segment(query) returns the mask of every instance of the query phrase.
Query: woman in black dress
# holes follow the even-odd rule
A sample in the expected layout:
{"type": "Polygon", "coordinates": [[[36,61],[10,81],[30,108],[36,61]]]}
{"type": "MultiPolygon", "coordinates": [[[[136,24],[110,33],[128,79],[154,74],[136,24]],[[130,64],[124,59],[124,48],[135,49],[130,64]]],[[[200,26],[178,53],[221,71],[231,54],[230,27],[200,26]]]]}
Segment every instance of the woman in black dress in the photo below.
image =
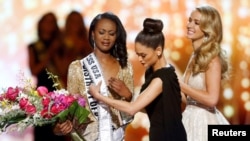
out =
{"type": "Polygon", "coordinates": [[[161,20],[146,18],[143,24],[144,28],[137,36],[135,40],[135,51],[138,56],[140,62],[147,70],[145,74],[145,82],[142,87],[140,95],[132,102],[128,102],[119,100],[112,99],[104,96],[100,94],[99,90],[100,90],[101,81],[96,85],[91,84],[90,88],[90,92],[96,99],[105,103],[119,110],[133,115],[141,110],[145,108],[150,121],[150,128],[149,135],[150,141],[187,141],[186,132],[182,123],[181,96],[178,80],[174,67],[169,64],[165,58],[163,53],[165,40],[162,32],[163,24],[161,20]]]}

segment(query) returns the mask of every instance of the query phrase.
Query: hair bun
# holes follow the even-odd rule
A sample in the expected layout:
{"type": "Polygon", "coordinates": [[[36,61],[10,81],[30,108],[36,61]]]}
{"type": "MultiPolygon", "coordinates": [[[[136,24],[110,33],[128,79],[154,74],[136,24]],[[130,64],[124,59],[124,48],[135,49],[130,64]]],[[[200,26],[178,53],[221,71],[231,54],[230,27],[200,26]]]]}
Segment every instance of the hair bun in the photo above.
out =
{"type": "Polygon", "coordinates": [[[162,32],[163,26],[163,24],[161,20],[154,19],[150,18],[146,18],[143,23],[143,27],[144,27],[143,31],[147,33],[153,34],[157,33],[162,32]]]}

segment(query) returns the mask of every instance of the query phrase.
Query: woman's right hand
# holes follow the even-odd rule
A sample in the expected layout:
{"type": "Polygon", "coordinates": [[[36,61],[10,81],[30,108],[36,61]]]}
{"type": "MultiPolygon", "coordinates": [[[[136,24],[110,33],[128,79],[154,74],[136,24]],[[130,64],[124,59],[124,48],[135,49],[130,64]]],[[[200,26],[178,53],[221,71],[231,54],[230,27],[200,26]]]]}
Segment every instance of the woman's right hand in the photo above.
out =
{"type": "Polygon", "coordinates": [[[113,77],[111,77],[108,81],[109,87],[122,97],[123,97],[127,100],[125,101],[131,101],[132,97],[132,93],[131,92],[124,82],[124,81],[118,79],[113,77]]]}
{"type": "Polygon", "coordinates": [[[73,125],[71,121],[70,120],[66,120],[65,122],[60,123],[56,123],[56,125],[54,127],[53,132],[57,135],[64,135],[68,134],[72,131],[73,127],[73,125]]]}

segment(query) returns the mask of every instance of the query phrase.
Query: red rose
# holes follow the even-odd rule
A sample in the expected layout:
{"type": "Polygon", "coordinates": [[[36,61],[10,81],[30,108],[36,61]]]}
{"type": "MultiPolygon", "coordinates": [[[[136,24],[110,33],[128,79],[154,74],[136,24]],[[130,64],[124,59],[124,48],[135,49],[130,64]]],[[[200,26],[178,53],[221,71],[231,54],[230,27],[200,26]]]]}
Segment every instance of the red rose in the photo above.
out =
{"type": "Polygon", "coordinates": [[[46,108],[41,111],[41,115],[43,118],[47,118],[48,119],[52,118],[54,114],[51,112],[49,113],[47,108],[46,108]]]}
{"type": "Polygon", "coordinates": [[[66,106],[62,104],[57,105],[53,104],[51,107],[50,111],[55,114],[57,114],[66,109],[68,107],[64,107],[66,106]]]}
{"type": "Polygon", "coordinates": [[[47,94],[48,92],[48,91],[47,87],[43,86],[39,86],[37,89],[37,91],[40,97],[41,95],[41,97],[47,94]]]}
{"type": "Polygon", "coordinates": [[[19,105],[21,109],[25,109],[25,108],[28,104],[28,99],[26,98],[21,98],[19,102],[19,105]]]}
{"type": "Polygon", "coordinates": [[[51,100],[49,100],[51,99],[47,97],[43,97],[42,102],[43,107],[48,107],[51,100]]]}
{"type": "Polygon", "coordinates": [[[16,87],[17,88],[9,87],[7,90],[6,94],[6,98],[11,101],[15,101],[19,93],[19,89],[16,87]]]}
{"type": "Polygon", "coordinates": [[[25,112],[29,115],[33,115],[36,111],[36,107],[35,106],[30,104],[31,105],[27,105],[25,109],[25,112]]]}

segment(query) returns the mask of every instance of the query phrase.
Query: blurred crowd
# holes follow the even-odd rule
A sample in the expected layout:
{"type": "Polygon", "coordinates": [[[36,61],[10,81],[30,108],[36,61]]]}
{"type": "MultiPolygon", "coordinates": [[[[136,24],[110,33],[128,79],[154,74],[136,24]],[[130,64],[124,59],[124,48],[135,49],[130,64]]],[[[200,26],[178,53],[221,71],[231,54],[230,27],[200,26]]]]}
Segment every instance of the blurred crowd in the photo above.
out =
{"type": "MultiPolygon", "coordinates": [[[[46,86],[50,92],[56,89],[53,81],[49,76],[48,72],[50,72],[57,76],[60,83],[61,88],[66,88],[68,66],[73,60],[80,59],[84,57],[92,51],[87,38],[88,34],[86,26],[85,27],[84,16],[80,12],[73,10],[67,16],[63,28],[59,28],[57,17],[54,13],[50,11],[42,15],[40,19],[38,20],[36,28],[37,36],[36,40],[27,45],[28,57],[28,62],[30,71],[33,77],[35,78],[36,86],[46,86]]],[[[54,141],[58,140],[63,141],[70,141],[69,137],[65,136],[57,136],[53,133],[52,126],[48,125],[49,126],[36,127],[27,129],[22,135],[1,135],[3,140],[14,141],[18,140],[23,141],[54,141]]]]}
{"type": "Polygon", "coordinates": [[[66,88],[67,75],[67,71],[69,63],[76,59],[82,58],[88,54],[93,50],[89,45],[87,37],[87,29],[85,25],[83,15],[76,11],[71,11],[66,18],[65,25],[62,29],[59,27],[56,15],[51,12],[45,13],[37,23],[37,39],[33,42],[28,45],[29,64],[30,70],[33,76],[36,76],[38,86],[42,85],[47,86],[49,90],[53,90],[53,82],[47,82],[52,80],[48,78],[46,70],[58,76],[62,87],[66,88]]]}
{"type": "MultiPolygon", "coordinates": [[[[29,65],[32,75],[36,77],[37,86],[46,86],[50,91],[55,90],[54,83],[47,73],[47,71],[51,72],[58,77],[61,87],[66,89],[67,76],[67,72],[69,64],[74,60],[83,58],[93,50],[88,43],[87,33],[87,29],[85,25],[83,15],[76,11],[71,11],[66,18],[65,25],[61,30],[59,27],[56,15],[51,12],[45,13],[37,23],[37,40],[33,42],[28,45],[29,65]]],[[[48,126],[38,127],[34,127],[34,141],[53,141],[58,140],[62,141],[70,140],[65,136],[57,136],[53,133],[52,128],[49,124],[48,126]],[[45,135],[40,133],[46,133],[46,137],[45,135]]]]}

